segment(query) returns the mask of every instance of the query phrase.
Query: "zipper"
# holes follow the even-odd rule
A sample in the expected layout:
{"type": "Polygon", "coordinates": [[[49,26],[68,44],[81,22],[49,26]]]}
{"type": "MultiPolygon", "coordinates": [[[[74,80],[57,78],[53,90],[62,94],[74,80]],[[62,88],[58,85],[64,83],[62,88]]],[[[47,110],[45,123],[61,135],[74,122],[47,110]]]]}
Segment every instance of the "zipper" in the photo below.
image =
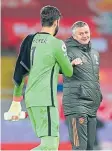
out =
{"type": "MultiPolygon", "coordinates": [[[[95,75],[93,65],[93,61],[90,53],[88,51],[88,54],[91,60],[92,66],[93,77],[95,77],[95,75]]],[[[93,100],[94,104],[96,103],[95,99],[94,102],[93,100]]],[[[95,83],[95,80],[94,81],[95,83]]],[[[95,85],[95,87],[96,87],[96,86],[95,85]]]]}
{"type": "Polygon", "coordinates": [[[93,65],[93,61],[91,56],[89,52],[87,53],[89,54],[92,64],[92,66],[93,76],[95,76],[93,65]]]}

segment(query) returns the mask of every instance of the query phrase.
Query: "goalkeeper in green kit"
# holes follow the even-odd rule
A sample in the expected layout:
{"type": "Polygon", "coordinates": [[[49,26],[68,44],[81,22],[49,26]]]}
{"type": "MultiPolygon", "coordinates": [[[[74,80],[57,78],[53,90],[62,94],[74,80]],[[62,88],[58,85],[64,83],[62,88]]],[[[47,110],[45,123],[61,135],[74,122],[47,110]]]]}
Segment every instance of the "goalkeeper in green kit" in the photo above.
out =
{"type": "Polygon", "coordinates": [[[24,83],[24,77],[28,74],[28,81],[25,93],[25,102],[29,117],[36,135],[41,139],[41,144],[32,150],[58,150],[59,142],[59,115],[58,111],[57,90],[57,86],[59,70],[66,76],[71,77],[73,73],[72,63],[70,63],[67,56],[66,47],[63,41],[62,41],[54,37],[58,31],[61,14],[59,10],[55,7],[51,6],[46,6],[41,9],[40,15],[42,27],[41,31],[36,33],[37,34],[27,36],[22,43],[19,56],[17,60],[14,74],[14,78],[15,84],[12,104],[8,112],[12,113],[13,120],[17,118],[21,111],[21,105],[20,101],[22,100],[22,90],[24,83]]]}

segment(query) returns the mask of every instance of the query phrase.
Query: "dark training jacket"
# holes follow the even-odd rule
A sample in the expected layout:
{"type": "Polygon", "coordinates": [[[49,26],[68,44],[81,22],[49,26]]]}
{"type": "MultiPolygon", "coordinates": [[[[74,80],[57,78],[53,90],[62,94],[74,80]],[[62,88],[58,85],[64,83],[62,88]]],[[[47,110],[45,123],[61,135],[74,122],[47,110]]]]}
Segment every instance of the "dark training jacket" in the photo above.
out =
{"type": "Polygon", "coordinates": [[[81,58],[81,59],[83,63],[82,65],[74,65],[73,70],[73,76],[70,78],[64,76],[63,87],[63,100],[64,114],[67,115],[75,113],[79,114],[83,114],[83,113],[87,114],[91,116],[96,116],[96,113],[101,101],[102,101],[102,95],[100,90],[99,77],[99,53],[92,48],[91,47],[91,43],[90,43],[87,45],[83,45],[81,44],[77,41],[72,38],[74,37],[69,37],[65,42],[67,49],[68,56],[70,60],[71,61],[77,58],[81,58]]]}

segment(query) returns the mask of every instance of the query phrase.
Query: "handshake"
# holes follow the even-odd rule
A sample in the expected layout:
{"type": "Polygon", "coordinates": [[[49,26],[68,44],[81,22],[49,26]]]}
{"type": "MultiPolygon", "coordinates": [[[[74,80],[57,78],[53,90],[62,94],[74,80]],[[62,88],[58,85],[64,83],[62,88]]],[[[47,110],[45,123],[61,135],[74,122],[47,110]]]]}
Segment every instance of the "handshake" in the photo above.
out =
{"type": "Polygon", "coordinates": [[[21,103],[20,102],[12,101],[12,103],[9,110],[7,111],[9,112],[5,112],[4,115],[4,120],[14,121],[18,121],[18,120],[27,118],[28,117],[28,113],[24,111],[21,110],[21,103]]]}

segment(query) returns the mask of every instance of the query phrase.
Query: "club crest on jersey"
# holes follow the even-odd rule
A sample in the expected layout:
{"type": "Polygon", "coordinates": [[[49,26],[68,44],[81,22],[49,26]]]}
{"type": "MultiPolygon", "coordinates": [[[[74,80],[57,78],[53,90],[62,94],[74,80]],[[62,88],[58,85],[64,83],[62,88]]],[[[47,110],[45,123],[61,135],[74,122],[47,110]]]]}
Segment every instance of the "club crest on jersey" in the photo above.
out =
{"type": "Polygon", "coordinates": [[[64,56],[67,56],[67,49],[65,44],[63,42],[62,47],[62,49],[64,53],[64,56]]]}
{"type": "Polygon", "coordinates": [[[85,118],[81,117],[79,119],[79,123],[82,124],[83,124],[85,120],[83,119],[85,118]]]}

